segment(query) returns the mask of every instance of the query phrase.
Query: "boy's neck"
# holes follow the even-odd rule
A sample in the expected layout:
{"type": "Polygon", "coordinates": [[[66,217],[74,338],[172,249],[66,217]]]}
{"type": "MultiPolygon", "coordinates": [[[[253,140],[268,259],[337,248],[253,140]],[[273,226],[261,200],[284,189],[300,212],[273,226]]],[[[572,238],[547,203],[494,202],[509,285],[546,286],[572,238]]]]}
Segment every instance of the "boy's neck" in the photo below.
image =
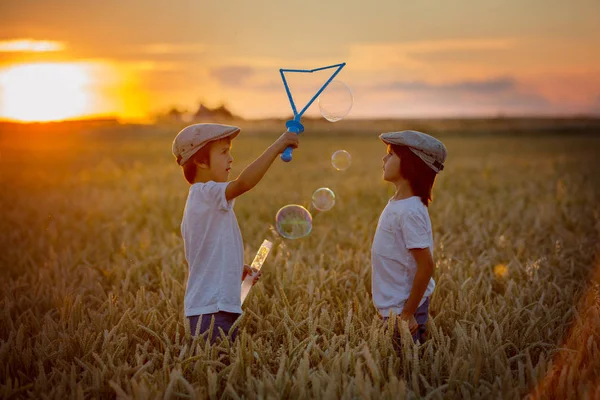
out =
{"type": "Polygon", "coordinates": [[[394,182],[396,187],[396,192],[394,196],[393,197],[394,200],[401,200],[409,198],[414,196],[415,195],[408,181],[403,179],[396,182],[394,182]]]}
{"type": "Polygon", "coordinates": [[[193,184],[196,183],[206,183],[213,179],[211,179],[209,170],[205,169],[197,168],[196,175],[193,184]]]}

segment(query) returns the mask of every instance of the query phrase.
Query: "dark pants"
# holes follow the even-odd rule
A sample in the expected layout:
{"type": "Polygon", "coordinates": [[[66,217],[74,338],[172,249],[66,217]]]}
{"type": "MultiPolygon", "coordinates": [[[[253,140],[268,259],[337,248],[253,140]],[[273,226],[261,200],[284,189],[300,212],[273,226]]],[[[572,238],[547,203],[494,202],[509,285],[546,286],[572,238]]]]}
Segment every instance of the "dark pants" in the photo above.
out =
{"type": "MultiPolygon", "coordinates": [[[[425,342],[426,336],[426,323],[428,319],[429,296],[422,305],[418,307],[414,315],[415,319],[418,324],[418,328],[416,332],[411,336],[415,344],[418,340],[421,344],[425,342]]],[[[397,322],[394,326],[394,334],[393,338],[394,344],[394,348],[399,351],[401,344],[401,336],[399,328],[397,322]]],[[[386,324],[388,321],[389,317],[384,317],[383,319],[386,324]]]]}
{"type": "Polygon", "coordinates": [[[240,315],[240,314],[221,311],[216,313],[200,315],[188,317],[190,325],[191,336],[195,336],[198,322],[201,319],[200,327],[197,333],[199,336],[205,333],[209,330],[213,317],[214,319],[214,325],[211,333],[209,333],[210,337],[210,343],[214,344],[219,337],[220,339],[220,333],[219,328],[221,328],[226,335],[231,335],[232,342],[236,339],[238,331],[237,327],[231,333],[230,331],[232,326],[240,315]]]}

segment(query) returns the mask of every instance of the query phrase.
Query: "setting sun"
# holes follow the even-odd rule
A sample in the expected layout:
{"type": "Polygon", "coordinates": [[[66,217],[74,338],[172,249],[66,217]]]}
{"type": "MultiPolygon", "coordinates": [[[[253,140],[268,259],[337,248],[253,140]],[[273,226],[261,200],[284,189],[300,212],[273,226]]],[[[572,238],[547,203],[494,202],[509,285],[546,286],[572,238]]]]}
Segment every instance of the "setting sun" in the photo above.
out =
{"type": "Polygon", "coordinates": [[[0,76],[0,81],[4,106],[4,116],[8,118],[23,121],[46,121],[67,119],[80,116],[89,112],[90,97],[89,88],[91,81],[90,73],[85,66],[72,63],[40,63],[13,66],[5,70],[0,76]]]}
{"type": "Polygon", "coordinates": [[[0,70],[0,118],[26,122],[41,122],[83,118],[112,116],[127,120],[138,120],[144,118],[146,96],[139,83],[139,65],[117,65],[101,60],[75,62],[56,62],[15,64],[0,70]]]}

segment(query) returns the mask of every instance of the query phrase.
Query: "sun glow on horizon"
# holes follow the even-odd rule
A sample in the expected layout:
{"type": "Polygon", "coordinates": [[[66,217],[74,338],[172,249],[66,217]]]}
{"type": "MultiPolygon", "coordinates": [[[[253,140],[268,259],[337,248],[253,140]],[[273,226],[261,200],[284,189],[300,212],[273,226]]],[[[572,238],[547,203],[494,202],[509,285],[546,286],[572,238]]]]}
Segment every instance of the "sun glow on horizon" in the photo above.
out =
{"type": "Polygon", "coordinates": [[[127,119],[143,118],[143,103],[139,88],[134,75],[128,70],[109,63],[97,62],[46,62],[14,65],[0,71],[0,118],[26,122],[44,122],[112,115],[111,116],[127,119]]]}
{"type": "Polygon", "coordinates": [[[32,64],[19,65],[6,69],[0,77],[0,82],[4,106],[2,112],[3,117],[25,122],[61,120],[84,115],[88,109],[90,101],[90,94],[87,88],[91,81],[90,72],[84,67],[76,64],[62,63],[38,63],[32,64]]]}

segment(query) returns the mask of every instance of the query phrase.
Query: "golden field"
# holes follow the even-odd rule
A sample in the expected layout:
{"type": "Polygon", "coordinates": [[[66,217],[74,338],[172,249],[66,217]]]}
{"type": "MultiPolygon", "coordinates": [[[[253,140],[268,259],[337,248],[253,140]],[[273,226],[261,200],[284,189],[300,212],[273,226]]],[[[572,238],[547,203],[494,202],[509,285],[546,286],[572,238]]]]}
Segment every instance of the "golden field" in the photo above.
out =
{"type": "MultiPolygon", "coordinates": [[[[3,126],[0,137],[0,227],[0,398],[291,398],[366,398],[486,399],[549,398],[600,399],[600,224],[599,129],[586,130],[575,124],[559,130],[520,121],[498,123],[443,121],[436,123],[402,121],[344,122],[326,125],[310,122],[291,163],[276,162],[258,187],[236,200],[235,209],[245,243],[245,259],[248,264],[265,238],[275,245],[263,268],[263,276],[245,303],[238,340],[210,347],[201,340],[191,341],[182,312],[187,267],[179,228],[188,187],[170,151],[178,126],[3,126]],[[370,248],[378,217],[394,190],[381,179],[381,159],[386,149],[376,137],[380,132],[415,128],[425,130],[443,140],[450,152],[445,171],[438,177],[430,210],[435,239],[436,287],[430,307],[429,340],[420,346],[407,345],[398,357],[377,316],[370,297],[370,248]],[[307,239],[287,240],[278,236],[273,227],[276,210],[291,203],[304,205],[313,212],[313,231],[307,239]],[[313,191],[327,186],[337,194],[333,210],[321,213],[309,207],[313,191]],[[351,152],[353,165],[344,172],[331,168],[330,155],[339,148],[351,152]]],[[[240,123],[243,132],[233,143],[234,177],[281,133],[284,124],[240,123]]]]}

